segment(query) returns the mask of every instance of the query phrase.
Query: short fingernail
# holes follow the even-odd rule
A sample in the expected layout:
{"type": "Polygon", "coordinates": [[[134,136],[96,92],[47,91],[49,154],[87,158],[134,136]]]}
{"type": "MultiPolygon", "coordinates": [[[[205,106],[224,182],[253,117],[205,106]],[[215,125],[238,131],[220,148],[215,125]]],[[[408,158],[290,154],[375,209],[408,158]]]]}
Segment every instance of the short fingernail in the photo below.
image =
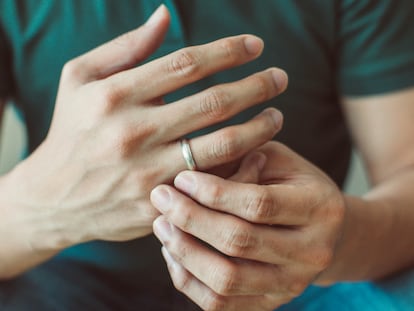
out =
{"type": "Polygon", "coordinates": [[[283,116],[282,113],[275,109],[269,109],[267,112],[271,117],[273,121],[275,126],[278,128],[280,127],[283,120],[283,116]]]}
{"type": "Polygon", "coordinates": [[[179,189],[187,194],[193,194],[193,193],[195,189],[195,181],[193,177],[191,172],[186,171],[181,173],[175,178],[174,185],[179,189]]]}
{"type": "Polygon", "coordinates": [[[151,194],[150,195],[150,199],[153,205],[162,213],[167,213],[170,208],[170,195],[169,191],[162,186],[161,186],[152,190],[151,194]]]}
{"type": "Polygon", "coordinates": [[[280,69],[273,69],[272,71],[272,75],[275,82],[277,86],[278,92],[281,93],[287,88],[288,81],[288,77],[285,71],[284,71],[280,69]]]}
{"type": "Polygon", "coordinates": [[[260,38],[253,36],[249,36],[244,39],[244,44],[247,51],[250,54],[256,55],[257,54],[263,49],[263,40],[260,39],[260,38]]]}
{"type": "Polygon", "coordinates": [[[161,218],[157,218],[154,222],[154,232],[158,239],[163,243],[169,240],[173,232],[172,225],[168,222],[161,218]]]}

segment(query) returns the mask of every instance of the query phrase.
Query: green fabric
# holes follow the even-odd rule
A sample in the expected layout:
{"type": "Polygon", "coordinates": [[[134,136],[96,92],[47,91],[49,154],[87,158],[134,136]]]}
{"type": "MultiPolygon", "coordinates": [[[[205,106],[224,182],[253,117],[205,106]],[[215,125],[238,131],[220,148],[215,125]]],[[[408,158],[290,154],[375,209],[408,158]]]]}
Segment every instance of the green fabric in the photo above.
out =
{"type": "MultiPolygon", "coordinates": [[[[152,57],[159,57],[184,46],[203,43],[229,35],[251,33],[261,36],[265,42],[265,50],[262,57],[252,63],[215,75],[168,96],[167,102],[221,82],[236,80],[254,72],[272,66],[284,68],[289,74],[289,89],[285,94],[258,107],[252,108],[229,121],[210,129],[247,120],[267,106],[275,106],[285,114],[284,130],[276,137],[323,169],[341,186],[345,177],[349,162],[350,142],[339,104],[339,98],[346,95],[355,96],[388,92],[414,85],[414,41],[410,33],[414,27],[414,2],[410,0],[306,0],[298,1],[184,0],[168,1],[54,0],[2,0],[0,4],[0,18],[4,34],[0,36],[1,96],[13,93],[17,105],[21,108],[28,128],[30,151],[34,150],[44,138],[49,128],[61,69],[66,61],[141,24],[162,1],[172,12],[172,24],[164,44],[152,57]],[[14,54],[11,60],[8,50],[14,54]]],[[[88,261],[111,268],[137,272],[137,280],[164,282],[168,279],[159,250],[160,246],[152,236],[141,240],[124,243],[93,242],[71,248],[61,255],[88,261]]]]}

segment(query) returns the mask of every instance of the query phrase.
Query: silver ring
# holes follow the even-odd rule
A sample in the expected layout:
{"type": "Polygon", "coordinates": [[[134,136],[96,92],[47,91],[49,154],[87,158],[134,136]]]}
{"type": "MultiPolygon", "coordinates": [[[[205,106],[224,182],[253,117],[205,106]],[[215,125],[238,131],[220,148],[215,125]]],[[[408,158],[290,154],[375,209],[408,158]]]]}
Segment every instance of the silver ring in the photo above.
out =
{"type": "Polygon", "coordinates": [[[180,141],[181,149],[183,156],[187,165],[187,168],[192,171],[197,170],[197,168],[189,143],[187,139],[181,139],[180,141]]]}

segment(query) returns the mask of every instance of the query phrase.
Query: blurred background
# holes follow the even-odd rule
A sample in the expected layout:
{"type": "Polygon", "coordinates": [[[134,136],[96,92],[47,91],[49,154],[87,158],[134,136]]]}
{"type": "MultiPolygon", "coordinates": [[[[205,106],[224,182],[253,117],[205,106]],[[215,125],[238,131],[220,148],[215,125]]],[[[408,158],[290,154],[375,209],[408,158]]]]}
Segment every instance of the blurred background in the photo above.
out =
{"type": "MultiPolygon", "coordinates": [[[[2,127],[0,143],[0,175],[11,169],[17,162],[23,152],[26,141],[24,128],[18,118],[14,110],[10,106],[6,106],[2,127]]],[[[368,188],[367,178],[359,157],[355,152],[352,158],[352,164],[350,172],[349,172],[346,184],[345,191],[350,194],[357,195],[365,193],[368,188]]]]}

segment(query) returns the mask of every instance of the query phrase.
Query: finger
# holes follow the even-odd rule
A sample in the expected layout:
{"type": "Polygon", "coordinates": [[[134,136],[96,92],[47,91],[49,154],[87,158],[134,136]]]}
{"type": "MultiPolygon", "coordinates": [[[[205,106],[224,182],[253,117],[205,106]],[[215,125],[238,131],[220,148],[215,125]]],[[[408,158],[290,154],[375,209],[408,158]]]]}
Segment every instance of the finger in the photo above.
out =
{"type": "MultiPolygon", "coordinates": [[[[151,202],[174,226],[208,244],[225,255],[267,263],[284,265],[292,262],[317,260],[315,252],[320,250],[314,244],[315,255],[306,253],[308,239],[303,239],[302,232],[282,227],[277,227],[253,224],[230,214],[215,211],[200,205],[170,186],[162,185],[155,188],[150,195],[151,202]]],[[[217,198],[221,194],[215,193],[217,198]]],[[[313,233],[309,238],[313,237],[313,233]]]]}
{"type": "Polygon", "coordinates": [[[268,100],[280,94],[286,89],[287,83],[287,77],[285,72],[277,68],[273,68],[262,72],[254,74],[246,78],[236,82],[218,85],[210,88],[202,92],[168,105],[160,106],[153,112],[160,116],[164,117],[158,119],[163,123],[160,127],[166,131],[161,135],[168,141],[175,140],[190,133],[225,120],[250,107],[268,100]]]}
{"type": "Polygon", "coordinates": [[[204,45],[188,47],[133,69],[115,75],[111,82],[125,90],[130,91],[131,103],[138,99],[142,100],[154,100],[182,87],[212,74],[229,68],[237,66],[257,58],[263,49],[263,41],[255,36],[249,35],[240,35],[240,36],[225,38],[204,45]],[[145,85],[145,88],[140,88],[138,94],[137,89],[137,85],[145,85]]]}
{"type": "Polygon", "coordinates": [[[282,127],[283,118],[280,112],[272,108],[268,108],[258,115],[244,124],[226,127],[209,134],[191,139],[189,143],[191,147],[193,156],[199,170],[203,171],[238,159],[250,151],[271,140],[282,127]]]}
{"type": "Polygon", "coordinates": [[[309,221],[312,212],[317,204],[309,190],[301,186],[292,184],[282,185],[258,185],[244,184],[227,181],[219,177],[199,172],[181,172],[175,179],[174,184],[176,188],[185,193],[201,204],[212,209],[234,215],[253,223],[273,225],[299,226],[305,224],[309,221]]]}
{"type": "Polygon", "coordinates": [[[235,296],[227,297],[219,295],[188,272],[185,268],[175,261],[164,247],[162,249],[162,253],[167,265],[167,267],[174,285],[176,289],[183,293],[201,308],[204,310],[229,310],[227,311],[236,310],[244,310],[245,306],[250,305],[249,310],[270,310],[277,306],[272,306],[272,308],[258,308],[262,303],[263,297],[259,296],[235,296]]]}
{"type": "Polygon", "coordinates": [[[262,153],[254,151],[246,156],[242,161],[239,168],[237,172],[228,179],[231,180],[242,183],[258,183],[260,174],[265,165],[266,160],[266,156],[262,153]]]}
{"type": "MultiPolygon", "coordinates": [[[[273,108],[269,108],[244,124],[227,127],[206,135],[194,138],[189,141],[191,151],[198,170],[204,171],[237,160],[250,151],[258,147],[271,139],[279,131],[282,126],[283,120],[282,114],[273,108]]],[[[159,159],[163,159],[165,167],[171,167],[174,176],[187,168],[181,149],[180,142],[174,142],[162,150],[159,159]],[[176,163],[176,166],[171,166],[171,163],[176,163]]]]}
{"type": "Polygon", "coordinates": [[[276,279],[280,269],[276,266],[263,264],[258,262],[243,260],[236,260],[221,254],[209,248],[202,244],[190,235],[185,233],[169,224],[164,216],[160,216],[153,222],[154,232],[158,238],[178,262],[181,265],[193,275],[218,294],[226,296],[241,295],[260,295],[272,292],[275,286],[273,281],[276,279]]]}
{"type": "Polygon", "coordinates": [[[71,75],[76,75],[78,83],[82,84],[86,82],[105,78],[115,73],[131,68],[149,56],[161,44],[168,29],[170,18],[169,13],[165,5],[161,5],[153,14],[144,25],[98,47],[68,63],[67,70],[69,70],[71,75]]]}

